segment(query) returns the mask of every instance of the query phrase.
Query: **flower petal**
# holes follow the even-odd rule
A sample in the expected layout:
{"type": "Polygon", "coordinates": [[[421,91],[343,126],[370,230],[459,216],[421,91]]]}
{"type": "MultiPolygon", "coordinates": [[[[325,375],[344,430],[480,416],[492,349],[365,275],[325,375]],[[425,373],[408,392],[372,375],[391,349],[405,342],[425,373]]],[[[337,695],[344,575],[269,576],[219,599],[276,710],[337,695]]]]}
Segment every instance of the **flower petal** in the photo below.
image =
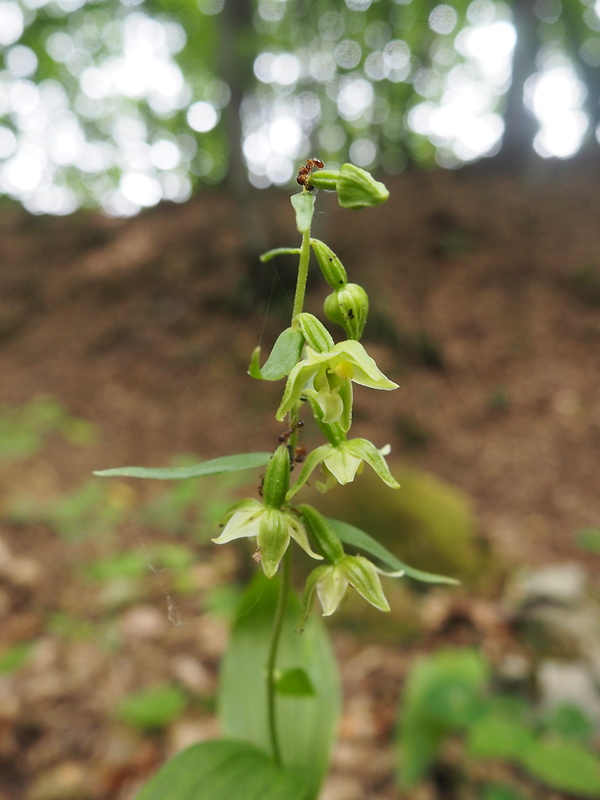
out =
{"type": "Polygon", "coordinates": [[[322,560],[323,556],[313,551],[310,545],[306,529],[300,520],[293,515],[287,512],[283,512],[288,524],[288,528],[289,534],[296,542],[308,555],[317,560],[322,560]]]}
{"type": "Polygon", "coordinates": [[[263,505],[259,502],[255,500],[248,500],[240,502],[232,513],[227,515],[228,521],[219,537],[212,539],[213,543],[222,544],[227,543],[236,539],[257,536],[261,517],[265,510],[263,505]]]}
{"type": "Polygon", "coordinates": [[[355,369],[352,380],[358,384],[373,388],[385,390],[390,390],[398,388],[398,384],[391,381],[381,372],[373,358],[368,355],[365,349],[358,341],[352,340],[348,340],[335,345],[330,353],[330,357],[335,354],[340,355],[353,364],[355,369]]]}
{"type": "Polygon", "coordinates": [[[384,458],[380,450],[376,448],[374,444],[368,440],[360,438],[356,438],[349,441],[344,445],[347,451],[369,464],[381,479],[385,483],[392,488],[400,488],[398,482],[394,479],[384,458]]]}
{"type": "Polygon", "coordinates": [[[304,388],[309,381],[318,371],[320,367],[320,363],[314,363],[306,359],[297,364],[291,371],[288,377],[281,402],[276,414],[276,419],[281,422],[287,413],[296,405],[304,388]]]}

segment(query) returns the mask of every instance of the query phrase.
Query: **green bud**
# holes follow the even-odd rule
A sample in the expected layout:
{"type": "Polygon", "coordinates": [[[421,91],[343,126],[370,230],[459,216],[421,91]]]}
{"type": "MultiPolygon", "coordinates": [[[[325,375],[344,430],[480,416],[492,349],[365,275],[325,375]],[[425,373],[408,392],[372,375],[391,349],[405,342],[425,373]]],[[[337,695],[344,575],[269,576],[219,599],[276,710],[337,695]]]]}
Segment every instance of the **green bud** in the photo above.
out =
{"type": "Polygon", "coordinates": [[[324,312],[328,319],[342,326],[349,339],[360,340],[366,323],[369,307],[368,295],[360,285],[348,282],[345,287],[329,294],[324,301],[324,312]]]}
{"type": "Polygon", "coordinates": [[[265,505],[272,509],[280,509],[285,501],[286,495],[289,489],[290,475],[290,459],[289,452],[286,445],[282,444],[276,450],[267,465],[266,471],[263,484],[263,493],[265,505]]]}
{"type": "Polygon", "coordinates": [[[344,557],[344,551],[342,542],[324,516],[312,506],[304,504],[298,507],[305,527],[316,545],[318,550],[330,561],[335,564],[344,557]]]}
{"type": "Polygon", "coordinates": [[[320,354],[329,352],[334,347],[334,342],[330,334],[322,323],[313,315],[307,312],[301,312],[295,319],[305,340],[307,345],[314,351],[320,354]]]}
{"type": "Polygon", "coordinates": [[[335,191],[339,172],[338,170],[329,170],[321,169],[313,172],[306,177],[307,183],[312,187],[331,191],[335,191]]]}
{"type": "Polygon", "coordinates": [[[311,239],[310,242],[324,277],[332,288],[337,289],[346,285],[347,281],[347,273],[340,260],[332,250],[324,243],[317,239],[311,239]]]}
{"type": "Polygon", "coordinates": [[[376,181],[370,173],[352,164],[347,163],[342,165],[336,185],[339,205],[345,208],[358,209],[364,207],[370,207],[378,205],[386,201],[389,196],[389,192],[383,183],[376,181]]]}

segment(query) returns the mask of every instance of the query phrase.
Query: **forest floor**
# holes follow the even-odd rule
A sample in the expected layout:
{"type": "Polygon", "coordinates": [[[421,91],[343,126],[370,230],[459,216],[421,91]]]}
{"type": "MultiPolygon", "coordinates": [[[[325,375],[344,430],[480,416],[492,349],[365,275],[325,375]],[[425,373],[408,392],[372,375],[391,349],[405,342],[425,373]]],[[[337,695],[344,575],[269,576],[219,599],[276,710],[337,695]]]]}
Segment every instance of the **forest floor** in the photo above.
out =
{"type": "MultiPolygon", "coordinates": [[[[210,546],[207,520],[218,514],[217,492],[236,497],[240,486],[214,481],[197,499],[134,482],[91,479],[92,470],[128,464],[160,466],[185,453],[200,458],[274,448],[283,427],[273,419],[282,385],[253,381],[245,372],[256,343],[266,352],[289,318],[291,261],[262,263],[246,257],[238,211],[223,191],[177,206],[162,206],[127,221],[85,214],[60,219],[34,218],[7,206],[0,215],[0,800],[130,800],[165,757],[193,741],[217,735],[213,701],[219,660],[228,638],[227,597],[218,591],[251,571],[247,551],[210,546]],[[120,708],[132,691],[174,683],[187,697],[185,710],[158,730],[138,729],[120,708]],[[117,555],[138,554],[124,566],[117,555]]],[[[357,388],[354,433],[392,447],[392,464],[426,471],[459,491],[472,507],[477,542],[502,569],[458,589],[391,592],[392,617],[405,633],[396,640],[379,625],[353,625],[348,615],[331,625],[344,683],[344,715],[325,800],[376,800],[457,798],[438,775],[412,793],[395,788],[393,733],[402,681],[417,654],[444,644],[474,644],[491,658],[517,650],[504,603],[506,580],[519,569],[578,563],[591,581],[600,573],[600,558],[581,548],[580,533],[600,528],[600,192],[590,164],[541,164],[516,177],[479,168],[457,172],[407,173],[388,182],[392,198],[383,208],[355,213],[338,209],[331,195],[318,196],[317,233],[340,255],[352,279],[368,289],[373,309],[363,343],[401,389],[389,394],[357,388]]],[[[252,199],[252,235],[269,247],[298,245],[286,193],[265,192],[252,199]]],[[[308,310],[319,314],[325,287],[316,275],[308,295],[308,310]]],[[[319,439],[307,424],[304,437],[311,448],[319,439]]]]}

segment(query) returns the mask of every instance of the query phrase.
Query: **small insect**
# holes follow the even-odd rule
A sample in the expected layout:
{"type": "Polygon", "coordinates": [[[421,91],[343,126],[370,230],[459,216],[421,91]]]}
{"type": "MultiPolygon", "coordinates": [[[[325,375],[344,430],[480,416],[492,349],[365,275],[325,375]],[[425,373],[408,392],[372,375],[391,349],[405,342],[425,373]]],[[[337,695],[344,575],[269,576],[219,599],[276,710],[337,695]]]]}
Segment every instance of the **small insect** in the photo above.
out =
{"type": "Polygon", "coordinates": [[[293,425],[286,430],[286,431],[279,435],[278,440],[280,444],[287,444],[290,438],[296,431],[300,429],[304,426],[304,421],[300,420],[293,425]]]}
{"type": "Polygon", "coordinates": [[[303,443],[299,443],[296,447],[294,451],[293,458],[294,463],[303,463],[306,457],[308,450],[307,445],[303,443]]]}
{"type": "Polygon", "coordinates": [[[262,557],[261,548],[258,548],[252,555],[253,560],[257,563],[261,563],[262,559],[262,557]]]}
{"type": "Polygon", "coordinates": [[[315,157],[311,158],[308,158],[306,164],[300,167],[297,178],[297,183],[305,188],[309,191],[312,191],[314,187],[307,183],[308,176],[316,169],[323,169],[324,163],[321,159],[315,157]]]}

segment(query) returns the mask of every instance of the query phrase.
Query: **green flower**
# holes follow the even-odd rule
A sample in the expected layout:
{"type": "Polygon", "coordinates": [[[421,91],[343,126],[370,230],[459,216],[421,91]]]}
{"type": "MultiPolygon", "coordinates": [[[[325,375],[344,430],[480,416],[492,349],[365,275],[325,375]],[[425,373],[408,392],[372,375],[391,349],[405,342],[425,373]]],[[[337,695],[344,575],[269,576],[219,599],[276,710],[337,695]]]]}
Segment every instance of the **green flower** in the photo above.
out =
{"type": "Polygon", "coordinates": [[[374,361],[359,342],[350,340],[333,345],[327,352],[319,353],[307,346],[305,359],[301,360],[291,371],[288,377],[283,397],[276,416],[279,421],[302,399],[307,399],[307,392],[312,392],[317,404],[323,412],[322,421],[326,423],[339,423],[344,432],[350,428],[352,413],[352,390],[351,381],[369,387],[384,390],[391,390],[397,388],[397,384],[389,380],[379,369],[374,361]]]}
{"type": "Polygon", "coordinates": [[[254,558],[261,563],[266,576],[270,578],[274,576],[281,560],[287,549],[291,537],[311,557],[319,560],[323,558],[311,549],[306,530],[299,518],[291,512],[267,507],[255,499],[245,499],[233,505],[223,519],[224,529],[219,537],[211,540],[218,544],[224,544],[240,538],[257,537],[258,548],[254,558]]]}
{"type": "Polygon", "coordinates": [[[368,602],[376,608],[385,612],[390,612],[390,607],[381,587],[380,574],[396,577],[402,576],[405,572],[386,573],[376,567],[373,563],[363,556],[345,555],[333,565],[317,567],[309,576],[306,586],[304,601],[304,614],[308,614],[316,592],[323,609],[323,616],[330,616],[336,611],[346,592],[349,585],[353,587],[368,602]]]}
{"type": "MultiPolygon", "coordinates": [[[[321,464],[328,478],[333,478],[341,485],[352,482],[364,462],[368,463],[385,483],[392,488],[400,488],[398,484],[391,474],[384,457],[390,450],[389,445],[379,450],[371,441],[360,438],[355,438],[341,443],[322,445],[311,452],[304,462],[301,473],[287,495],[288,501],[306,483],[314,469],[321,464]]],[[[324,486],[316,486],[325,489],[330,488],[331,481],[327,481],[324,486]]]]}

